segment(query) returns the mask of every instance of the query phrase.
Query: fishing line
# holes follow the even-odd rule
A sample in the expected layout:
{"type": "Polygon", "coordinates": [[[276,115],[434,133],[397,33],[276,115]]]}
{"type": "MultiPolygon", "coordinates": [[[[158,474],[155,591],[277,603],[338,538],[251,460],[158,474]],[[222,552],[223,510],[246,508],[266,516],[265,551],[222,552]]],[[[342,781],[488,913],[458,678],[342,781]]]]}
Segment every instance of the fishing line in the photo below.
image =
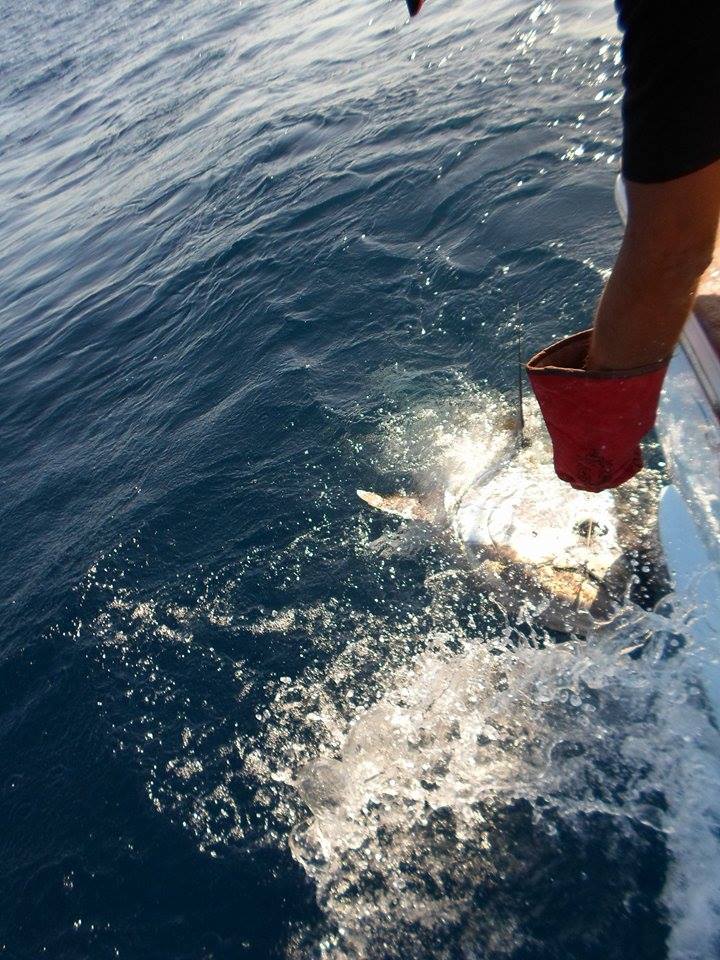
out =
{"type": "Polygon", "coordinates": [[[519,446],[523,449],[527,444],[524,433],[525,426],[523,404],[523,384],[524,366],[523,362],[524,354],[524,339],[521,335],[517,345],[518,353],[517,383],[518,395],[518,434],[519,446]]]}

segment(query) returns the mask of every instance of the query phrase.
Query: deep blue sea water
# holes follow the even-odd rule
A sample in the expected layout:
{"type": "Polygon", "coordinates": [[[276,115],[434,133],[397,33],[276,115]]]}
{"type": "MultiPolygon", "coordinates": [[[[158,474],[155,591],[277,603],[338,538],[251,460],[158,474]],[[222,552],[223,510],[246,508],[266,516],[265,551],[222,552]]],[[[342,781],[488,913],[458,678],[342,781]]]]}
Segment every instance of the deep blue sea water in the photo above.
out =
{"type": "MultiPolygon", "coordinates": [[[[643,674],[632,689],[604,661],[578,655],[599,716],[597,737],[575,743],[553,732],[576,706],[566,652],[508,662],[461,660],[491,646],[502,623],[471,587],[461,563],[437,546],[397,561],[362,548],[388,524],[360,507],[354,489],[409,485],[444,427],[472,416],[487,391],[513,392],[518,335],[528,351],[588,323],[620,233],[611,198],[620,134],[618,44],[610,0],[540,2],[429,0],[419,19],[408,22],[404,3],[240,0],[68,0],[61,4],[0,0],[0,916],[0,955],[13,958],[470,957],[522,960],[655,960],[668,954],[667,848],[658,821],[667,803],[641,750],[634,765],[616,745],[621,727],[641,742],[655,721],[654,688],[643,674]],[[453,670],[485,671],[494,691],[521,690],[507,708],[522,725],[506,738],[494,788],[474,801],[475,828],[460,829],[460,800],[449,786],[415,831],[398,819],[350,842],[331,797],[314,811],[326,837],[342,835],[340,854],[302,852],[309,788],[297,790],[298,772],[342,743],[349,722],[408,683],[406,673],[440,644],[453,670]],[[549,676],[543,720],[532,714],[527,675],[542,687],[549,676]],[[550,773],[580,753],[585,766],[565,781],[550,773]],[[548,745],[544,762],[524,757],[530,742],[548,745]]],[[[370,741],[386,736],[383,718],[370,713],[370,741]]]]}

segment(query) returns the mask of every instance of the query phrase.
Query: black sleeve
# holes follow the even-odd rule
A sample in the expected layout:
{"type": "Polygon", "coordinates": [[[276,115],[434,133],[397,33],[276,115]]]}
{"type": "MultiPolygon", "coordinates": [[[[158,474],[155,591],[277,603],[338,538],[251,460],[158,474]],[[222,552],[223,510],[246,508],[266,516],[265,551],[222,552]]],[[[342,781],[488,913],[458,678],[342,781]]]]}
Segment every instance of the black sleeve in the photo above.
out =
{"type": "Polygon", "coordinates": [[[624,95],[622,108],[623,126],[622,168],[625,179],[642,183],[663,182],[694,172],[720,158],[720,0],[616,0],[619,25],[624,34],[622,43],[624,95]]]}

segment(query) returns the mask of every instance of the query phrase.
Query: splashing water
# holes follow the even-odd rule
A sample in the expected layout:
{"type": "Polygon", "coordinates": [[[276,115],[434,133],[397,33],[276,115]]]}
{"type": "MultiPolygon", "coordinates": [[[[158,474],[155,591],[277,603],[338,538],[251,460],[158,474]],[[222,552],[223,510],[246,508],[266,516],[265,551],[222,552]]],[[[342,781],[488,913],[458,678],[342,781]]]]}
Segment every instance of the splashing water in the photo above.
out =
{"type": "Polygon", "coordinates": [[[689,794],[709,789],[719,776],[717,732],[704,712],[692,674],[667,645],[667,623],[639,611],[634,619],[581,643],[538,647],[532,643],[476,642],[466,637],[460,651],[447,651],[447,638],[438,638],[409,665],[399,670],[383,697],[352,720],[338,749],[302,766],[294,782],[311,815],[292,837],[292,851],[318,885],[318,900],[334,923],[323,946],[333,956],[521,956],[523,947],[545,957],[541,930],[562,897],[583,911],[581,927],[555,932],[568,956],[589,955],[608,939],[608,915],[593,915],[588,906],[595,895],[626,902],[628,924],[637,923],[660,892],[662,877],[643,876],[642,860],[668,843],[678,858],[671,867],[674,900],[703,860],[705,843],[718,847],[707,814],[689,794]],[[634,637],[645,637],[643,657],[631,661],[625,651],[634,637]],[[595,846],[607,844],[608,864],[595,846]],[[607,867],[616,872],[607,890],[607,867]],[[548,878],[546,860],[557,867],[548,878]]]}
{"type": "MultiPolygon", "coordinates": [[[[520,619],[490,596],[451,542],[429,542],[413,558],[388,558],[369,551],[373,519],[358,511],[355,519],[309,529],[272,556],[258,550],[224,577],[208,581],[195,601],[176,597],[140,598],[121,588],[90,626],[102,642],[102,666],[128,679],[129,697],[143,701],[137,721],[118,732],[126,745],[134,737],[147,772],[149,794],[157,810],[196,837],[199,849],[212,856],[230,848],[288,847],[314,886],[323,923],[297,932],[287,951],[291,957],[384,958],[615,958],[665,956],[671,926],[674,958],[713,956],[719,916],[713,863],[719,859],[718,824],[709,802],[720,784],[720,738],[697,681],[691,631],[693,613],[671,596],[657,613],[631,604],[609,624],[580,639],[561,642],[529,616],[520,619]],[[303,651],[292,676],[253,667],[251,643],[303,651]],[[240,603],[261,573],[288,602],[271,609],[240,603]],[[182,702],[182,675],[193,666],[213,691],[202,705],[182,702]],[[210,628],[239,642],[232,658],[198,639],[210,628]],[[169,737],[170,718],[182,732],[169,737]],[[321,582],[309,600],[312,577],[321,582]]],[[[379,432],[359,451],[367,468],[386,475],[401,467],[418,487],[477,469],[480,457],[495,456],[500,398],[470,389],[451,403],[383,417],[379,432]]],[[[658,478],[632,488],[619,514],[622,525],[646,529],[651,520],[658,478]]]]}

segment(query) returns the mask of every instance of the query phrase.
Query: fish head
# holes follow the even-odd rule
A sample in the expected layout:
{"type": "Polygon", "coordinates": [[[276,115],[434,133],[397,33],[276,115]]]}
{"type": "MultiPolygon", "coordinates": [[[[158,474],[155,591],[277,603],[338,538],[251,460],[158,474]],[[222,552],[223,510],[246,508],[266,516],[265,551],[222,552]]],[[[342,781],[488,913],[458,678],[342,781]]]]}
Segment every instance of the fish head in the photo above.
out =
{"type": "Polygon", "coordinates": [[[454,531],[505,606],[517,607],[528,600],[536,610],[545,610],[544,623],[558,629],[565,623],[576,624],[578,611],[588,611],[598,602],[604,578],[624,552],[619,537],[614,497],[610,491],[594,494],[575,490],[558,479],[544,450],[533,445],[521,451],[487,482],[474,486],[461,501],[453,519],[454,531]],[[565,618],[564,609],[573,616],[565,618]]]}

